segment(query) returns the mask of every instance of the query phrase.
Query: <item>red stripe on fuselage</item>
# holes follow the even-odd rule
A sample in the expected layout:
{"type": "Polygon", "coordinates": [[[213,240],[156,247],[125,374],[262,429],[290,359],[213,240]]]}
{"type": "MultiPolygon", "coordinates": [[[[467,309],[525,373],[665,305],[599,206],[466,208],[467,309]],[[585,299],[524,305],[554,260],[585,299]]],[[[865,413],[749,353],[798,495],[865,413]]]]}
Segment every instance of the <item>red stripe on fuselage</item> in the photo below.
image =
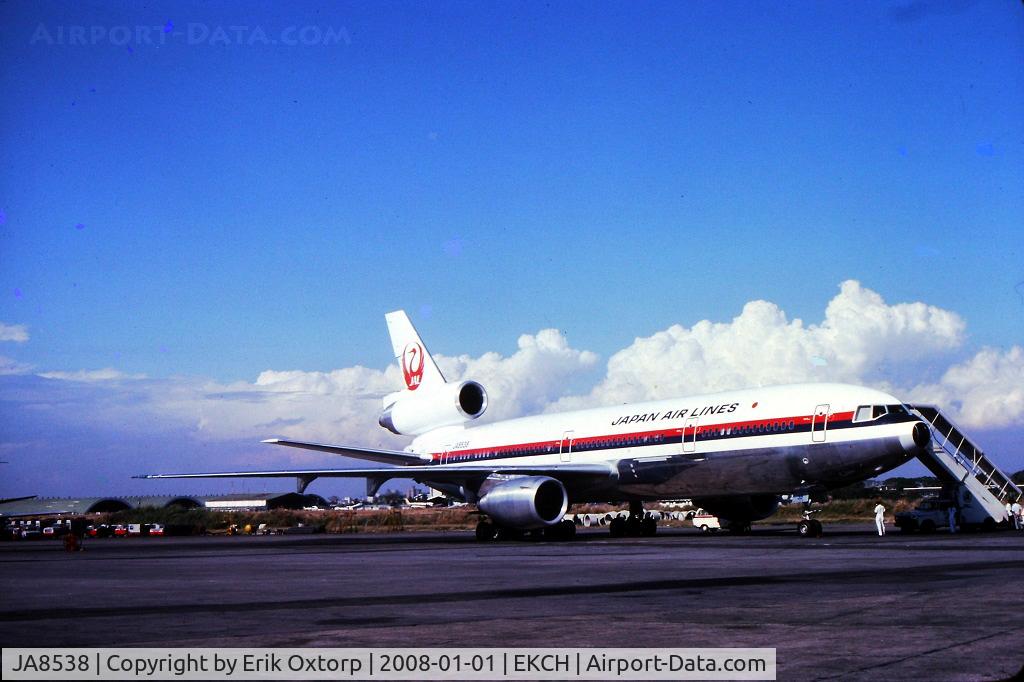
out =
{"type": "MultiPolygon", "coordinates": [[[[747,427],[757,428],[775,423],[787,423],[791,421],[804,425],[812,423],[813,415],[794,416],[703,425],[693,427],[652,430],[581,437],[571,439],[572,445],[609,441],[609,446],[624,445],[631,439],[650,439],[660,437],[676,437],[682,433],[683,438],[693,437],[695,428],[698,435],[712,430],[739,429],[747,427]]],[[[559,453],[564,441],[558,440],[513,444],[451,451],[447,453],[447,459],[471,459],[476,455],[487,454],[489,458],[503,456],[509,457],[516,456],[516,450],[550,448],[548,452],[532,453],[528,456],[536,456],[559,453]]],[[[854,412],[828,414],[827,423],[852,421],[854,412]]],[[[770,432],[750,433],[743,437],[753,437],[778,434],[770,432]]],[[[439,460],[445,457],[446,453],[431,453],[432,460],[439,460]]],[[[645,445],[644,441],[634,445],[645,445]]]]}

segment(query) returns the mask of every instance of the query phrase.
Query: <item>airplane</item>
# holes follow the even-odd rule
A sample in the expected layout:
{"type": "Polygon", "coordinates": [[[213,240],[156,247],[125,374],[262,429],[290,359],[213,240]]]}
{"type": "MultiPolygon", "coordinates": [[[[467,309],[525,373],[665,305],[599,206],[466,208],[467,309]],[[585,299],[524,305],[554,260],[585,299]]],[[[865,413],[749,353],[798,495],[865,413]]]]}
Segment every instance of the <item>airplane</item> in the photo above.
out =
{"type": "MultiPolygon", "coordinates": [[[[751,522],[772,516],[782,495],[807,495],[820,500],[826,491],[877,476],[919,455],[931,442],[930,428],[895,397],[876,389],[837,383],[810,383],[764,387],[518,418],[474,425],[489,405],[486,389],[474,380],[447,382],[404,311],[385,314],[395,359],[402,369],[403,389],[385,396],[378,423],[392,433],[414,437],[404,451],[324,444],[274,438],[261,442],[325,452],[387,465],[367,468],[165,474],[148,474],[137,478],[158,479],[178,478],[295,477],[300,494],[317,477],[363,477],[371,496],[390,478],[411,479],[478,507],[481,518],[476,528],[477,540],[515,538],[531,532],[552,539],[570,539],[576,526],[564,516],[571,505],[586,503],[628,504],[629,515],[615,518],[608,528],[613,536],[653,536],[658,523],[643,510],[643,503],[685,498],[717,517],[734,533],[748,532],[751,522]]],[[[821,535],[821,523],[807,515],[797,528],[801,536],[821,535]]]]}

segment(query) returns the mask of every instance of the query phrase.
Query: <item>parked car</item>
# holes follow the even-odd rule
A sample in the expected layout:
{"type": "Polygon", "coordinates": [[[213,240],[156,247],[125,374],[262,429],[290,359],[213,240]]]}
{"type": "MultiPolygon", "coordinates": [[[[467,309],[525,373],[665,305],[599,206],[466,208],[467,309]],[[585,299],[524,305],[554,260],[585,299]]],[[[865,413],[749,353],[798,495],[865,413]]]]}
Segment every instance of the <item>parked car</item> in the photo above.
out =
{"type": "Polygon", "coordinates": [[[716,532],[722,528],[721,527],[718,517],[710,514],[701,509],[690,518],[695,528],[699,528],[703,533],[716,532]]]}
{"type": "Polygon", "coordinates": [[[113,527],[112,532],[115,537],[128,537],[128,530],[126,526],[122,524],[118,524],[113,527]]]}
{"type": "Polygon", "coordinates": [[[97,526],[91,525],[87,527],[86,534],[88,537],[99,538],[105,538],[113,536],[113,529],[107,524],[101,524],[97,526]]]}

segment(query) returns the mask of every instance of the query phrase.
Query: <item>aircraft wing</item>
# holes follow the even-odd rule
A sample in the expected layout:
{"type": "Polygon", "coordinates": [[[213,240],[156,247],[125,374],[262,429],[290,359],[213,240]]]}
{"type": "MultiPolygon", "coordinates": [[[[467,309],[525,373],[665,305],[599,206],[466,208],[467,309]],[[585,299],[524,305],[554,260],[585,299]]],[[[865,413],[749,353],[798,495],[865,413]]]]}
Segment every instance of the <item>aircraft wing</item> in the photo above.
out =
{"type": "Polygon", "coordinates": [[[526,475],[543,475],[558,479],[570,487],[577,485],[599,484],[617,475],[615,467],[607,464],[553,464],[549,465],[504,465],[492,466],[470,465],[461,466],[419,465],[392,467],[345,469],[315,469],[166,474],[146,474],[133,477],[144,479],[223,478],[296,478],[300,492],[314,479],[324,477],[344,477],[367,478],[378,486],[389,479],[406,478],[422,482],[450,483],[474,487],[492,474],[526,475]]]}
{"type": "Polygon", "coordinates": [[[268,439],[260,442],[297,448],[320,451],[355,458],[388,464],[407,465],[423,464],[429,460],[429,456],[423,457],[412,453],[401,451],[345,446],[338,446],[280,439],[268,439]]]}

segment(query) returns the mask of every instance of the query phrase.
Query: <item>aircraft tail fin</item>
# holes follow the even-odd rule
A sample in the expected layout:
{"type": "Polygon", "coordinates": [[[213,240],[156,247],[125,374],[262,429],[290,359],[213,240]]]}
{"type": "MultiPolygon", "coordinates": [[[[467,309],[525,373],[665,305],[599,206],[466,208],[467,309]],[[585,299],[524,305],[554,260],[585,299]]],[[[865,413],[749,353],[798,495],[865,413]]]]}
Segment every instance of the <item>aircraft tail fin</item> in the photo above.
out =
{"type": "Polygon", "coordinates": [[[447,383],[405,312],[398,310],[386,314],[385,317],[395,356],[402,371],[405,384],[404,391],[415,391],[423,387],[430,390],[447,383]]]}

